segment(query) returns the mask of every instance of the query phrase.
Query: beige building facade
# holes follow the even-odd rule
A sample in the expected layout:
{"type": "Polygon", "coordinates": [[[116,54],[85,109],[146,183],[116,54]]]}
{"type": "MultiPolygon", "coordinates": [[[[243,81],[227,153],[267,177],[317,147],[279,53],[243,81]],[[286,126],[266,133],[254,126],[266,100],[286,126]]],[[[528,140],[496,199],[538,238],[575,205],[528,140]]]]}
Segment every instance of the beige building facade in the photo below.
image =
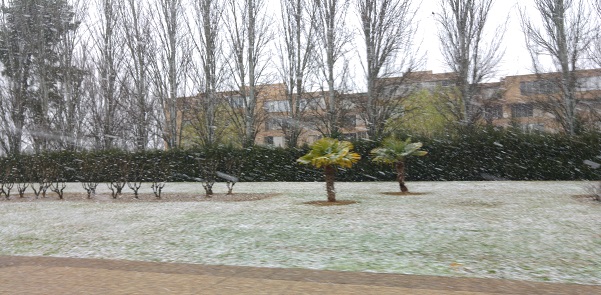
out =
{"type": "MultiPolygon", "coordinates": [[[[560,78],[557,73],[542,74],[518,75],[504,77],[499,82],[478,84],[478,94],[475,98],[474,107],[479,110],[481,123],[502,127],[516,127],[528,132],[536,131],[553,133],[562,132],[562,127],[552,107],[562,108],[560,104],[550,102],[561,102],[560,78]]],[[[292,125],[302,130],[298,139],[298,145],[309,144],[322,137],[322,127],[325,111],[325,100],[321,92],[312,92],[304,94],[300,99],[287,96],[284,84],[269,84],[260,86],[256,111],[261,114],[257,126],[256,144],[280,147],[287,147],[286,133],[292,125]]],[[[578,100],[575,110],[580,123],[592,128],[601,129],[601,69],[577,70],[575,82],[577,86],[574,97],[578,100]]],[[[455,73],[434,73],[430,71],[412,72],[406,77],[387,78],[380,81],[391,94],[392,99],[401,99],[417,90],[439,91],[443,89],[452,89],[455,85],[456,77],[455,73]]],[[[340,95],[341,105],[340,126],[344,139],[356,139],[367,138],[366,125],[357,106],[364,98],[366,94],[358,93],[340,95]]],[[[224,101],[241,100],[234,92],[220,93],[224,101]]]]}

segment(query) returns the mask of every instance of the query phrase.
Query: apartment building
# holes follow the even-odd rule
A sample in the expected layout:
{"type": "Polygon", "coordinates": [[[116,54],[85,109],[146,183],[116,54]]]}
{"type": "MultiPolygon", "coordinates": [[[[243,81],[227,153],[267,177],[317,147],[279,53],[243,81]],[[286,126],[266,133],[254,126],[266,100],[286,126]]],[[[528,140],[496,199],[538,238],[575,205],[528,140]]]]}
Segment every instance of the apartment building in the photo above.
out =
{"type": "MultiPolygon", "coordinates": [[[[310,144],[320,138],[325,131],[326,109],[326,99],[323,92],[308,92],[299,97],[287,97],[284,84],[273,84],[268,86],[275,89],[269,93],[278,95],[265,95],[259,98],[259,105],[262,105],[265,113],[265,121],[260,125],[256,140],[256,144],[283,147],[288,146],[287,139],[294,133],[298,133],[297,145],[310,144]]],[[[348,139],[356,139],[366,137],[364,125],[357,113],[355,102],[359,94],[338,94],[339,106],[339,126],[343,136],[348,139]]]]}
{"type": "MultiPolygon", "coordinates": [[[[493,121],[493,125],[505,127],[512,126],[521,128],[525,131],[562,132],[561,119],[561,111],[565,112],[565,104],[562,99],[561,87],[562,79],[558,73],[546,73],[544,74],[537,74],[508,76],[502,79],[500,84],[502,96],[497,105],[499,111],[493,121]]],[[[599,117],[601,113],[601,69],[593,69],[589,70],[580,70],[575,73],[576,78],[574,82],[576,86],[574,96],[576,100],[575,109],[575,114],[582,124],[590,128],[601,128],[599,117]]]]}
{"type": "MultiPolygon", "coordinates": [[[[552,108],[562,106],[549,103],[560,98],[559,75],[555,73],[518,75],[504,77],[499,82],[479,84],[473,107],[480,115],[481,123],[502,127],[516,127],[527,131],[560,132],[562,129],[552,108]]],[[[326,101],[322,92],[307,92],[299,98],[287,97],[285,84],[268,84],[259,86],[257,109],[258,114],[256,144],[283,147],[288,145],[286,138],[293,132],[298,132],[297,145],[310,144],[322,136],[326,105],[326,101]]],[[[405,97],[423,89],[431,93],[454,89],[456,78],[456,73],[434,73],[430,71],[412,72],[406,76],[381,79],[378,84],[390,98],[402,101],[405,97]]],[[[579,100],[576,110],[578,116],[586,125],[601,128],[601,69],[579,70],[576,74],[577,91],[574,96],[579,100]]],[[[352,94],[340,94],[338,98],[341,102],[339,107],[341,132],[343,137],[347,139],[367,138],[367,128],[358,104],[365,100],[365,92],[352,94]]],[[[224,92],[219,94],[221,103],[231,108],[242,107],[244,98],[237,92],[224,92]]],[[[199,105],[187,98],[187,105],[199,105]]],[[[219,116],[225,121],[228,114],[224,113],[219,116]]],[[[398,115],[402,116],[404,111],[402,104],[398,115]]],[[[201,94],[196,100],[203,98],[201,94]]]]}
{"type": "MultiPolygon", "coordinates": [[[[563,131],[560,117],[565,108],[561,91],[561,76],[557,73],[544,73],[542,74],[516,75],[503,77],[499,82],[477,84],[477,94],[474,98],[473,109],[477,112],[482,123],[500,127],[516,127],[528,132],[536,131],[554,133],[563,131]]],[[[601,69],[577,70],[575,81],[576,89],[574,96],[577,102],[575,106],[575,114],[582,125],[588,128],[594,128],[601,129],[601,69]]],[[[455,73],[433,73],[429,71],[412,73],[411,78],[405,80],[405,85],[398,88],[397,93],[399,97],[417,89],[424,89],[432,92],[443,91],[448,87],[455,86],[455,73]]],[[[388,84],[394,85],[396,78],[387,79],[388,84]]]]}

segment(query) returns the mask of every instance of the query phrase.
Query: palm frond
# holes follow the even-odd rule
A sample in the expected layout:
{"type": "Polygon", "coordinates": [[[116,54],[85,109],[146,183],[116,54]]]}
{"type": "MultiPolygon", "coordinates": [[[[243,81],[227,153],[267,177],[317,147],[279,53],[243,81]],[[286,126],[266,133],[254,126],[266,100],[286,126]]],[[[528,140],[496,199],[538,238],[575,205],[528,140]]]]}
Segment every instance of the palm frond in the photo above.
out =
{"type": "Polygon", "coordinates": [[[305,155],[299,158],[296,162],[303,164],[310,164],[318,168],[320,168],[331,165],[349,168],[360,159],[360,155],[356,153],[352,152],[353,147],[352,143],[345,141],[341,141],[330,138],[322,138],[314,143],[311,147],[311,150],[305,155]]]}
{"type": "Polygon", "coordinates": [[[377,162],[388,164],[392,164],[404,161],[406,157],[413,156],[423,156],[427,154],[427,152],[419,149],[424,145],[420,142],[411,143],[411,138],[407,138],[406,140],[399,140],[393,137],[390,137],[383,140],[381,147],[373,149],[370,153],[373,157],[372,161],[377,162]]]}

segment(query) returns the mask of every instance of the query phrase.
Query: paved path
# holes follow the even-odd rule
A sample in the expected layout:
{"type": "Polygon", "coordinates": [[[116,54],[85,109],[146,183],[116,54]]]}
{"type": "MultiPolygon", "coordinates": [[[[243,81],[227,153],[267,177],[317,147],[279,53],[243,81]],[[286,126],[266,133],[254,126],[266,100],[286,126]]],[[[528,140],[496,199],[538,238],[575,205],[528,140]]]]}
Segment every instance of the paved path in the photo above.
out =
{"type": "Polygon", "coordinates": [[[595,286],[514,281],[506,280],[384,274],[269,268],[222,266],[209,266],[193,264],[142,262],[114,260],[37,257],[0,256],[0,294],[420,294],[455,295],[514,294],[601,294],[601,286],[595,286]]]}

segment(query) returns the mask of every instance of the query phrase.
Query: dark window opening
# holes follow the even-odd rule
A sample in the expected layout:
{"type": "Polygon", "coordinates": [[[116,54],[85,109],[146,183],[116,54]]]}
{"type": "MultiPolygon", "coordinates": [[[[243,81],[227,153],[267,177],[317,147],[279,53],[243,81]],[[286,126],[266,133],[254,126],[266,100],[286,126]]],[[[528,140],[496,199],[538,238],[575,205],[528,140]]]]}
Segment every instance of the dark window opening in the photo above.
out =
{"type": "Polygon", "coordinates": [[[274,137],[272,136],[268,136],[264,137],[264,144],[269,145],[273,145],[274,143],[274,137]]]}
{"type": "Polygon", "coordinates": [[[501,105],[493,105],[491,106],[486,106],[485,109],[485,119],[490,120],[500,119],[503,118],[503,110],[501,105]]]}
{"type": "Polygon", "coordinates": [[[556,82],[549,80],[539,80],[535,81],[528,81],[520,82],[520,91],[521,95],[528,96],[538,94],[546,94],[557,93],[559,89],[556,82]]]}
{"type": "Polygon", "coordinates": [[[517,118],[529,117],[533,117],[533,105],[531,104],[515,104],[511,106],[512,117],[517,118]]]}

